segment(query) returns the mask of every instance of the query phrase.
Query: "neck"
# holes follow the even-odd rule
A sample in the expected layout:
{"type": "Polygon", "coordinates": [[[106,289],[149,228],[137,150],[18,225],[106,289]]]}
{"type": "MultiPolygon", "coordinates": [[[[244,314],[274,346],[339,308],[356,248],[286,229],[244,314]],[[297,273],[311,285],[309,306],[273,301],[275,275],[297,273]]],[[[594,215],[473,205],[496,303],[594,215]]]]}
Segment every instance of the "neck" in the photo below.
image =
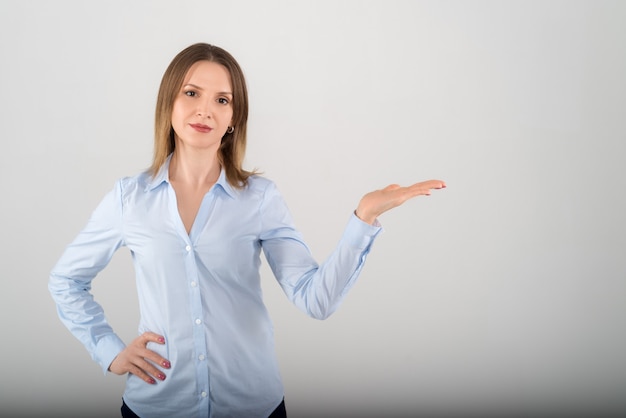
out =
{"type": "Polygon", "coordinates": [[[185,183],[191,186],[202,186],[215,183],[219,176],[221,168],[217,157],[217,153],[213,152],[193,150],[186,149],[182,147],[177,147],[174,151],[170,162],[169,171],[169,179],[174,182],[181,183],[185,183]]]}

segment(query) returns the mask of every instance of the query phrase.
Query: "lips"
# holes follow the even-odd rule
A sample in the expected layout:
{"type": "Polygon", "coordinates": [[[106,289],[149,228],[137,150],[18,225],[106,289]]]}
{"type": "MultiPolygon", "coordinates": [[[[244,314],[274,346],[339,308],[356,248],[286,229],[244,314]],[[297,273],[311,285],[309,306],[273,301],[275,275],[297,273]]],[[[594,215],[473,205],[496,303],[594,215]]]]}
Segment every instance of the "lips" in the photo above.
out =
{"type": "Polygon", "coordinates": [[[197,131],[203,133],[208,133],[212,131],[212,128],[206,125],[202,124],[190,124],[191,127],[197,131]]]}

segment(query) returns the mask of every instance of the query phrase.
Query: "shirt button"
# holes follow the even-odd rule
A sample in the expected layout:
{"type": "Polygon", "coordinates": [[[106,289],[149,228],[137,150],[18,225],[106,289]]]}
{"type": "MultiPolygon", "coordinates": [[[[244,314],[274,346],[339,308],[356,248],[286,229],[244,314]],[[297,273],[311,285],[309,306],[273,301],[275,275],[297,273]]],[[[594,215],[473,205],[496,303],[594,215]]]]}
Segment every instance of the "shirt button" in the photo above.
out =
{"type": "Polygon", "coordinates": [[[206,357],[202,354],[198,356],[198,359],[201,361],[203,361],[205,358],[206,357]]]}
{"type": "Polygon", "coordinates": [[[201,391],[201,395],[203,398],[207,397],[207,394],[204,390],[202,393],[201,391]]]}
{"type": "Polygon", "coordinates": [[[191,249],[191,248],[188,244],[185,248],[185,249],[188,253],[191,249]]]}
{"type": "Polygon", "coordinates": [[[192,287],[196,287],[197,285],[198,284],[194,281],[193,280],[190,284],[192,287]]]}
{"type": "Polygon", "coordinates": [[[199,319],[196,319],[195,322],[195,323],[199,325],[203,322],[199,319]]]}

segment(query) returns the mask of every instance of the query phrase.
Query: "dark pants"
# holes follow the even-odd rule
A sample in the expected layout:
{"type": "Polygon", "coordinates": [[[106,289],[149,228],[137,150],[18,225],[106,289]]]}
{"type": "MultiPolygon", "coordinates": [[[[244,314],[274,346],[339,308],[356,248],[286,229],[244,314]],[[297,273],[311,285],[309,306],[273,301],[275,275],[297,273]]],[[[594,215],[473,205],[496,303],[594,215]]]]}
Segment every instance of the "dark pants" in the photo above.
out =
{"type": "MultiPolygon", "coordinates": [[[[271,414],[268,418],[287,418],[284,398],[281,403],[271,414]]],[[[121,408],[121,412],[122,418],[139,418],[124,402],[121,408]]]]}

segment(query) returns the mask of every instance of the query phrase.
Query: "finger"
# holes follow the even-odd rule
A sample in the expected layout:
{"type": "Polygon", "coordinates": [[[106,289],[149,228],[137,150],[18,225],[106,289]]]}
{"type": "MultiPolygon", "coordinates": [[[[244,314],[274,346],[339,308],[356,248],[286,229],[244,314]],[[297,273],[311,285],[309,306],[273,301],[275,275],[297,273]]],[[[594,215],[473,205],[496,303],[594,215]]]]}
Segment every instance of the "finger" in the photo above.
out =
{"type": "Polygon", "coordinates": [[[128,372],[140,378],[149,384],[155,384],[156,380],[155,379],[151,377],[140,368],[138,366],[132,365],[131,365],[128,372]]]}
{"type": "Polygon", "coordinates": [[[445,188],[446,186],[445,182],[441,180],[429,180],[424,182],[418,183],[416,184],[420,184],[429,189],[438,189],[445,188]]]}
{"type": "Polygon", "coordinates": [[[146,349],[142,350],[141,355],[144,358],[151,361],[151,362],[167,369],[171,368],[171,363],[165,358],[161,356],[157,353],[156,352],[146,348],[146,349]]]}
{"type": "Polygon", "coordinates": [[[142,356],[161,366],[168,369],[172,366],[169,360],[161,356],[157,353],[147,348],[147,344],[150,342],[154,342],[160,344],[165,344],[165,340],[163,336],[150,332],[146,332],[140,337],[146,341],[142,345],[143,350],[142,352],[142,356]]]}
{"type": "Polygon", "coordinates": [[[152,342],[160,344],[165,344],[165,340],[163,336],[152,332],[145,332],[139,337],[144,341],[144,345],[148,343],[148,342],[152,342]]]}
{"type": "Polygon", "coordinates": [[[425,188],[423,184],[416,184],[405,188],[404,193],[404,200],[407,200],[414,197],[422,195],[430,195],[431,191],[431,189],[427,187],[426,186],[425,188]]]}
{"type": "Polygon", "coordinates": [[[441,189],[446,187],[444,182],[437,180],[428,180],[430,181],[416,183],[408,187],[413,191],[419,194],[430,194],[430,190],[435,189],[441,189]]]}
{"type": "Polygon", "coordinates": [[[139,358],[134,365],[139,368],[145,373],[159,380],[165,380],[166,376],[162,371],[158,369],[151,363],[143,358],[139,358]]]}

